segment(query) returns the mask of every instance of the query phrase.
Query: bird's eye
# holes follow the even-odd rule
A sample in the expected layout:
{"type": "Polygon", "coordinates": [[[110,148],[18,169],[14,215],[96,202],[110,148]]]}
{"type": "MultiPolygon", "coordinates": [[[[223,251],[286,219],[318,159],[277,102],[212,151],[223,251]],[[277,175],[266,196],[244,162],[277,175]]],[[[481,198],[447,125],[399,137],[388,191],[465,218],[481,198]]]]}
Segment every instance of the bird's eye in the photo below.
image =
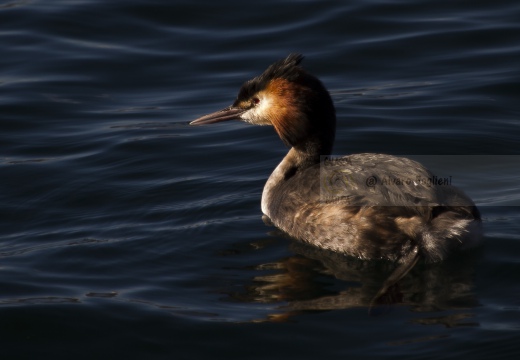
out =
{"type": "Polygon", "coordinates": [[[252,102],[255,106],[256,105],[260,103],[260,99],[258,97],[254,97],[253,99],[252,97],[252,102]]]}

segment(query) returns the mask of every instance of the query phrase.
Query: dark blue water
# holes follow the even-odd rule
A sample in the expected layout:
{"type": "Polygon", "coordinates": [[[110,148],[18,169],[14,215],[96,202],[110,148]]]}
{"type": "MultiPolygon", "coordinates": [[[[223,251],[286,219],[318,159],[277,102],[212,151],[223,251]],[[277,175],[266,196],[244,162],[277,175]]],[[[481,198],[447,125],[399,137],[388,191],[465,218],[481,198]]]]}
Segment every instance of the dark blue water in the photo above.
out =
{"type": "Polygon", "coordinates": [[[0,355],[4,360],[42,356],[57,358],[281,358],[473,358],[516,358],[520,353],[520,167],[516,167],[520,153],[520,3],[516,1],[266,1],[250,3],[239,1],[113,1],[0,0],[0,355]],[[368,316],[367,306],[392,264],[366,263],[299,245],[261,221],[260,198],[264,182],[287,150],[271,129],[234,122],[204,127],[189,127],[187,121],[231,104],[241,83],[264,70],[269,64],[295,50],[306,55],[305,68],[320,77],[330,90],[338,110],[337,154],[380,152],[411,156],[428,155],[422,162],[437,170],[456,155],[461,156],[448,170],[456,185],[468,191],[482,210],[486,235],[484,247],[441,264],[419,266],[400,283],[401,301],[380,317],[368,316]]]}

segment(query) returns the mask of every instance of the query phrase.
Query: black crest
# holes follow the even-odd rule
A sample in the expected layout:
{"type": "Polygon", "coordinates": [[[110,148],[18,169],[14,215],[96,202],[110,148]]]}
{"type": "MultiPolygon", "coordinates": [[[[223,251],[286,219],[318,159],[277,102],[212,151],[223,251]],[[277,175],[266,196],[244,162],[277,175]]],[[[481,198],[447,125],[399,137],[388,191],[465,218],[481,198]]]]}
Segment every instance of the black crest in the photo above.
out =
{"type": "Polygon", "coordinates": [[[282,60],[280,60],[269,66],[263,74],[257,78],[261,81],[268,81],[275,78],[281,78],[292,81],[297,78],[302,68],[298,66],[304,58],[302,54],[292,53],[282,60]]]}
{"type": "Polygon", "coordinates": [[[281,78],[291,81],[297,80],[303,70],[299,65],[305,56],[297,53],[291,53],[286,58],[277,61],[271,65],[260,75],[246,82],[241,88],[238,95],[237,100],[243,100],[252,96],[264,88],[272,79],[281,78]]]}

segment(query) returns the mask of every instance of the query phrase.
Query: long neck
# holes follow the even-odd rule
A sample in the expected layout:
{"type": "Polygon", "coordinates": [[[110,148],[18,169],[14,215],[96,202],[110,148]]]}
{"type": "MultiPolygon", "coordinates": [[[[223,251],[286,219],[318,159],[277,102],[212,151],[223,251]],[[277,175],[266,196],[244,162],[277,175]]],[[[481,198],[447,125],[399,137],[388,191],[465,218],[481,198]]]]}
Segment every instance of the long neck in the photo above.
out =
{"type": "MultiPolygon", "coordinates": [[[[269,178],[264,188],[262,196],[262,209],[263,213],[270,217],[273,212],[278,208],[282,199],[275,195],[275,189],[285,183],[292,177],[299,172],[313,165],[320,163],[322,155],[331,155],[335,136],[335,117],[334,108],[330,107],[331,109],[329,117],[321,118],[323,122],[310,123],[308,129],[307,135],[299,139],[295,138],[294,144],[278,166],[275,169],[269,178]]],[[[285,137],[285,133],[277,129],[277,131],[282,139],[286,144],[291,143],[290,139],[285,137]]]]}
{"type": "Polygon", "coordinates": [[[273,123],[276,131],[285,144],[292,147],[282,163],[290,160],[292,165],[299,167],[309,166],[320,162],[320,157],[326,155],[330,155],[332,151],[335,135],[335,129],[336,121],[333,107],[328,116],[313,118],[309,118],[308,115],[301,115],[296,112],[289,117],[290,120],[282,123],[273,123]]]}
{"type": "Polygon", "coordinates": [[[303,97],[289,95],[288,99],[302,99],[296,103],[288,102],[282,107],[283,111],[278,111],[271,116],[272,123],[283,142],[291,147],[288,153],[270,176],[264,188],[262,199],[262,212],[270,217],[282,206],[284,192],[275,192],[282,187],[297,173],[309,167],[319,163],[322,156],[331,154],[335,137],[336,119],[334,106],[329,94],[318,79],[308,76],[306,80],[314,85],[299,89],[303,92],[307,92],[311,89],[321,87],[322,90],[303,97]]]}
{"type": "Polygon", "coordinates": [[[335,137],[336,117],[334,105],[330,95],[319,79],[309,74],[301,73],[298,81],[294,82],[283,79],[276,79],[270,82],[269,93],[276,94],[270,101],[270,106],[265,116],[274,127],[277,133],[284,143],[292,148],[290,154],[299,165],[318,163],[321,155],[330,155],[335,137]]]}
{"type": "Polygon", "coordinates": [[[306,159],[301,157],[301,154],[295,148],[291,148],[288,153],[281,162],[275,169],[267,181],[263,191],[261,204],[262,212],[271,218],[273,210],[278,208],[280,199],[276,199],[273,195],[277,186],[283,184],[287,179],[291,177],[300,169],[306,165],[306,159]]]}
{"type": "Polygon", "coordinates": [[[284,162],[290,155],[291,163],[300,168],[319,163],[322,156],[331,155],[333,147],[334,137],[334,133],[330,134],[326,137],[321,134],[316,134],[317,136],[308,140],[302,144],[297,145],[291,148],[289,152],[284,159],[284,162]]]}
{"type": "Polygon", "coordinates": [[[329,155],[331,149],[323,154],[316,149],[312,151],[313,147],[303,150],[292,147],[280,163],[272,173],[267,181],[263,191],[261,204],[262,212],[271,218],[273,218],[274,213],[279,209],[283,199],[279,191],[275,191],[283,186],[286,182],[299,172],[304,170],[309,167],[320,162],[321,155],[329,155]]]}

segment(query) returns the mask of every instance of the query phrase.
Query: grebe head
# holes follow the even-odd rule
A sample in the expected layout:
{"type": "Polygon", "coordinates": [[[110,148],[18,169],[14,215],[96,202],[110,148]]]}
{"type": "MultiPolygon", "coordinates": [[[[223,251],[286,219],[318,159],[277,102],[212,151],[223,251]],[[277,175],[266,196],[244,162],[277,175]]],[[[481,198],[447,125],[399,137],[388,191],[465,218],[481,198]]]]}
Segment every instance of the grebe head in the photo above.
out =
{"type": "Polygon", "coordinates": [[[243,84],[234,103],[225,109],[203,116],[191,122],[190,125],[196,125],[209,124],[229,120],[238,119],[255,125],[273,125],[276,131],[285,144],[305,153],[309,153],[315,156],[330,154],[334,140],[336,116],[332,100],[328,92],[319,79],[309,74],[299,65],[303,58],[301,54],[290,54],[287,58],[277,61],[266,69],[263,74],[252,79],[243,84]]]}

